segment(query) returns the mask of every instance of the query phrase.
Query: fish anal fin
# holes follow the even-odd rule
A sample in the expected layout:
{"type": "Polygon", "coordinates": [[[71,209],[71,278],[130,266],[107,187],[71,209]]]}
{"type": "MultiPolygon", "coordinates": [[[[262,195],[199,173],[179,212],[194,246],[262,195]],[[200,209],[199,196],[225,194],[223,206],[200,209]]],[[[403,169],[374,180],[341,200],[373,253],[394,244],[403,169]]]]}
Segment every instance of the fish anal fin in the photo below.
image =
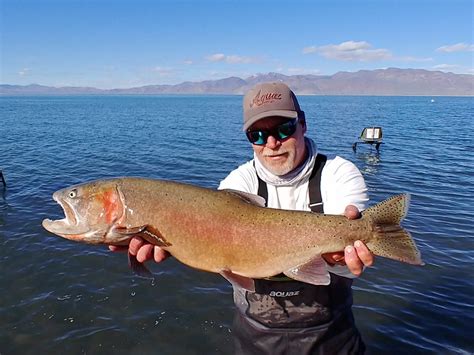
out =
{"type": "Polygon", "coordinates": [[[224,270],[219,273],[223,276],[223,277],[229,281],[233,286],[236,286],[248,290],[246,291],[255,292],[255,283],[253,279],[244,276],[238,275],[229,270],[224,270]]]}
{"type": "Polygon", "coordinates": [[[306,263],[302,264],[288,270],[284,271],[285,275],[295,280],[315,285],[328,285],[330,282],[330,276],[327,270],[325,261],[319,256],[312,259],[306,263]]]}

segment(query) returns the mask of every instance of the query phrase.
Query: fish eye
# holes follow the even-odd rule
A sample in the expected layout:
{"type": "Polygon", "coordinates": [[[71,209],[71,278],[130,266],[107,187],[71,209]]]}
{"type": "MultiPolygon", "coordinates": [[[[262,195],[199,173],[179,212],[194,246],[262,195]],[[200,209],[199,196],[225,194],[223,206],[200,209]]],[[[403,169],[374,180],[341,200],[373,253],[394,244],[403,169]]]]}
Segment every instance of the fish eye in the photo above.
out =
{"type": "Polygon", "coordinates": [[[77,191],[78,190],[74,189],[70,191],[68,195],[69,195],[70,198],[75,198],[77,195],[77,191]]]}

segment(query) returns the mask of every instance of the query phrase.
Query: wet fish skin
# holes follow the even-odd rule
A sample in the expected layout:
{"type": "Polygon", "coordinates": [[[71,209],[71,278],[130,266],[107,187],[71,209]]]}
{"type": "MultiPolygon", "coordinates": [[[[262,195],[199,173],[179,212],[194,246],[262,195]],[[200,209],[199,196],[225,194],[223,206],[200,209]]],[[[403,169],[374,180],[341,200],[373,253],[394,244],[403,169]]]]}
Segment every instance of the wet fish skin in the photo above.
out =
{"type": "Polygon", "coordinates": [[[63,207],[66,218],[56,221],[45,219],[42,226],[49,231],[70,240],[93,244],[127,245],[132,236],[139,235],[151,243],[168,251],[182,263],[201,270],[220,273],[233,283],[248,284],[248,278],[264,278],[283,273],[295,279],[315,284],[329,284],[329,276],[320,254],[340,251],[357,240],[363,241],[374,254],[412,264],[422,265],[420,254],[411,236],[400,225],[408,210],[409,196],[404,194],[395,196],[364,211],[360,219],[350,220],[343,216],[317,214],[310,212],[281,210],[261,207],[260,197],[234,191],[218,191],[177,182],[129,177],[95,181],[59,190],[52,197],[63,207]]]}

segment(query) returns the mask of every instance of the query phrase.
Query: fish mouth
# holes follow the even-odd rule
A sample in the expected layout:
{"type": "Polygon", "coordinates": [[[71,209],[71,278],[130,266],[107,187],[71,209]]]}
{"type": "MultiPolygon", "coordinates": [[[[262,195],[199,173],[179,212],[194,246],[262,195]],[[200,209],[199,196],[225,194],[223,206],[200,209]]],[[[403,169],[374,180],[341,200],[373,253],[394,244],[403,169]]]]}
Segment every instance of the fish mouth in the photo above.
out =
{"type": "Polygon", "coordinates": [[[53,198],[62,208],[64,212],[65,218],[57,220],[45,219],[43,220],[42,225],[45,229],[52,233],[68,238],[68,236],[79,235],[85,234],[90,231],[86,226],[79,224],[79,219],[74,208],[66,201],[62,200],[58,191],[53,194],[53,198]]]}

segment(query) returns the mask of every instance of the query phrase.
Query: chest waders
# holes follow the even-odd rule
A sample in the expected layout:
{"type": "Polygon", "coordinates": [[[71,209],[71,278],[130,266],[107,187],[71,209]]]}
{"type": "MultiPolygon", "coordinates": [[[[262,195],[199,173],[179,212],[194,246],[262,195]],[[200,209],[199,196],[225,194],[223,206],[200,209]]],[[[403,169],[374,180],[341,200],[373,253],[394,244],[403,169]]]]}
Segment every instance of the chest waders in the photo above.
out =
{"type": "MultiPolygon", "coordinates": [[[[331,281],[327,286],[318,286],[293,280],[282,274],[266,279],[255,279],[255,292],[251,292],[241,289],[235,289],[234,294],[235,302],[239,310],[234,320],[234,329],[236,353],[243,354],[324,354],[359,354],[364,352],[364,346],[355,326],[351,309],[352,303],[351,279],[330,273],[331,281]]],[[[324,155],[318,154],[308,183],[311,212],[323,213],[323,206],[320,187],[321,173],[327,159],[324,155]]],[[[268,200],[267,184],[257,175],[259,184],[258,189],[258,195],[268,200]]]]}

